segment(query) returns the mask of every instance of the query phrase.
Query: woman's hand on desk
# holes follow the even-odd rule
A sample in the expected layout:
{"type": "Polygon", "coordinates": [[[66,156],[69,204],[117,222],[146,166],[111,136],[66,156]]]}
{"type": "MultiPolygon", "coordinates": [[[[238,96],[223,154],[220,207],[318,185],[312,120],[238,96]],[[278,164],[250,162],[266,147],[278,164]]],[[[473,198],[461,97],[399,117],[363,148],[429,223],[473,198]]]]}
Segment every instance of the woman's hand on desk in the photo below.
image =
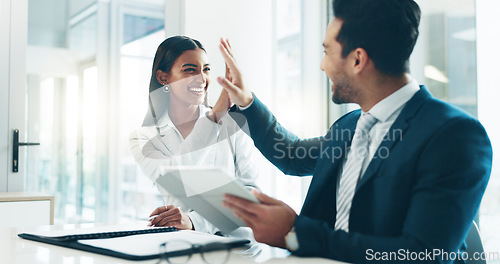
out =
{"type": "Polygon", "coordinates": [[[157,216],[151,220],[149,225],[159,227],[170,226],[174,226],[178,229],[182,229],[193,230],[193,225],[188,215],[178,208],[173,205],[169,205],[163,206],[157,208],[151,213],[150,217],[157,216]]]}
{"type": "Polygon", "coordinates": [[[225,40],[221,38],[221,42],[219,47],[226,64],[227,69],[226,72],[226,78],[220,77],[217,78],[218,81],[227,92],[228,92],[231,102],[236,104],[241,107],[245,107],[249,105],[253,100],[253,96],[252,92],[248,89],[246,89],[243,80],[242,75],[232,53],[231,47],[227,39],[225,40]],[[230,79],[227,78],[227,73],[229,71],[230,79]]]}

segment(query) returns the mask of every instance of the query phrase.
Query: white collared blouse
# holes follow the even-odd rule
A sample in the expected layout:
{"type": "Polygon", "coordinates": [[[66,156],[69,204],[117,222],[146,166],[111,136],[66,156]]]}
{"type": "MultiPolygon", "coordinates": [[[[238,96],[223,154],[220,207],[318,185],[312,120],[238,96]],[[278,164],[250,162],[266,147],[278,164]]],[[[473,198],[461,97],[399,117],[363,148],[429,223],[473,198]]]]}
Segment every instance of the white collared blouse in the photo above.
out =
{"type": "MultiPolygon", "coordinates": [[[[253,159],[254,148],[252,139],[244,133],[238,124],[227,113],[217,124],[206,117],[210,109],[200,104],[200,114],[190,134],[184,139],[180,133],[173,124],[167,114],[163,114],[158,121],[158,126],[150,125],[144,125],[132,133],[129,138],[129,142],[132,154],[144,173],[154,182],[160,175],[163,166],[215,166],[225,168],[228,174],[233,176],[241,183],[246,186],[256,188],[255,182],[257,173],[253,159]]],[[[188,214],[196,230],[203,232],[214,233],[218,231],[212,224],[171,195],[165,190],[157,185],[166,205],[175,205],[188,214]]]]}

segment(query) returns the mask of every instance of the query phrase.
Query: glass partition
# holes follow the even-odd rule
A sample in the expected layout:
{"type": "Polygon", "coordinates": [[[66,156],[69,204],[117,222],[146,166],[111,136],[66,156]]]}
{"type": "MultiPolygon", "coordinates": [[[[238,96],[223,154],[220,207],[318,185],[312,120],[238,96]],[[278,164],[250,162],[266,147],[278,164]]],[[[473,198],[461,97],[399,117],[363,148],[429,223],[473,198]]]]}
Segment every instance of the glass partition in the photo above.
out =
{"type": "Polygon", "coordinates": [[[95,189],[96,155],[97,114],[96,106],[97,73],[95,63],[97,48],[97,10],[95,5],[88,7],[75,19],[70,19],[66,13],[70,3],[65,1],[51,0],[43,3],[29,0],[28,4],[27,93],[27,104],[28,141],[41,143],[40,147],[27,149],[26,176],[25,186],[26,191],[37,191],[53,194],[55,198],[55,223],[95,222],[95,193],[99,191],[95,189]]]}

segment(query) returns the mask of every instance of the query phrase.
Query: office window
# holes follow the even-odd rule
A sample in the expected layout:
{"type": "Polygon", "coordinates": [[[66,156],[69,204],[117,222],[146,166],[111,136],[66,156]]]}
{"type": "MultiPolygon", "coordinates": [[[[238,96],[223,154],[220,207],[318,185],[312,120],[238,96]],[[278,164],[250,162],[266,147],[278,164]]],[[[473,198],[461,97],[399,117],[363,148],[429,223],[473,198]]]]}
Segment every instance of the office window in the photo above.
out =
{"type": "Polygon", "coordinates": [[[49,1],[42,3],[35,1],[29,1],[28,20],[27,78],[28,141],[41,143],[40,147],[27,149],[26,173],[25,190],[46,192],[55,195],[55,223],[94,222],[95,218],[96,193],[102,192],[96,182],[96,140],[98,119],[96,110],[97,70],[95,62],[97,47],[97,17],[96,6],[92,5],[80,11],[80,15],[71,19],[66,14],[69,2],[49,1]]]}
{"type": "Polygon", "coordinates": [[[147,178],[138,177],[138,171],[128,149],[128,134],[140,125],[146,108],[150,71],[156,46],[163,40],[163,1],[151,1],[146,7],[134,6],[133,1],[85,2],[51,0],[42,4],[37,1],[29,1],[28,52],[27,56],[28,76],[28,141],[41,143],[40,147],[27,149],[26,190],[46,192],[55,195],[55,223],[103,222],[134,218],[147,213],[137,212],[143,204],[155,199],[155,191],[147,178]]]}
{"type": "Polygon", "coordinates": [[[449,102],[461,108],[475,117],[477,117],[477,98],[476,100],[477,85],[476,50],[475,27],[475,14],[474,10],[475,1],[462,1],[464,6],[450,10],[449,6],[440,6],[434,2],[431,6],[424,2],[421,5],[423,12],[422,20],[420,29],[421,33],[421,37],[419,41],[420,47],[424,54],[424,79],[420,82],[426,85],[431,93],[436,97],[449,102]]]}
{"type": "Polygon", "coordinates": [[[120,51],[120,61],[119,65],[120,79],[119,92],[120,104],[119,143],[116,157],[119,161],[117,188],[118,206],[118,212],[119,218],[125,221],[129,219],[144,219],[158,206],[162,206],[162,199],[153,183],[141,170],[131,154],[128,141],[130,133],[141,126],[148,106],[149,84],[153,60],[157,47],[165,38],[164,28],[161,13],[154,17],[125,13],[123,17],[124,21],[120,51]]]}
{"type": "Polygon", "coordinates": [[[301,116],[302,102],[301,98],[302,92],[302,41],[301,36],[302,29],[301,0],[278,0],[276,6],[276,40],[277,44],[276,53],[276,84],[275,89],[276,98],[287,98],[287,100],[275,100],[274,108],[276,109],[275,114],[282,123],[291,125],[290,129],[296,131],[300,131],[301,122],[294,122],[297,118],[301,116]]]}
{"type": "MultiPolygon", "coordinates": [[[[308,1],[302,0],[276,0],[274,5],[273,13],[275,25],[273,40],[275,44],[273,56],[274,74],[272,95],[273,99],[269,107],[283,126],[301,138],[319,137],[325,134],[328,126],[326,121],[327,103],[326,96],[327,92],[326,83],[326,76],[320,71],[321,47],[324,32],[327,23],[326,2],[312,4],[308,1]]],[[[292,177],[283,175],[279,170],[275,169],[272,194],[287,203],[299,213],[310,183],[311,177],[292,177]]]]}
{"type": "Polygon", "coordinates": [[[82,115],[81,148],[82,154],[80,158],[81,168],[79,180],[81,181],[80,188],[76,191],[81,191],[80,201],[77,205],[77,213],[81,218],[80,222],[94,222],[96,219],[96,203],[101,202],[96,200],[97,195],[100,191],[97,182],[97,135],[98,131],[97,126],[98,115],[97,111],[98,107],[97,103],[98,95],[97,91],[98,87],[97,82],[97,66],[92,66],[87,68],[83,72],[83,90],[81,103],[83,111],[82,115]]]}
{"type": "MultiPolygon", "coordinates": [[[[288,129],[301,136],[301,122],[303,105],[302,94],[302,51],[302,0],[277,0],[275,13],[276,29],[276,42],[277,44],[275,57],[276,61],[276,77],[274,89],[274,103],[272,106],[273,112],[281,124],[284,124],[288,129]]],[[[275,192],[276,197],[285,201],[299,213],[302,204],[301,185],[307,183],[300,178],[285,176],[279,171],[276,170],[276,188],[275,192]]]]}

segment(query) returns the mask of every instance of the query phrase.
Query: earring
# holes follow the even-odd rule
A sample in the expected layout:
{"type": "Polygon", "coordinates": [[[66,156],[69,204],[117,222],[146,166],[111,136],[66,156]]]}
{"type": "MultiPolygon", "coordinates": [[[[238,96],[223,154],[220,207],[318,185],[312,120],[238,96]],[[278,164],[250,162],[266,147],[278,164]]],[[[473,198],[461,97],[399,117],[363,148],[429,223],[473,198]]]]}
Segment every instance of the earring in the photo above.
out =
{"type": "Polygon", "coordinates": [[[165,93],[168,93],[170,90],[170,85],[167,83],[165,83],[162,88],[165,93]]]}

